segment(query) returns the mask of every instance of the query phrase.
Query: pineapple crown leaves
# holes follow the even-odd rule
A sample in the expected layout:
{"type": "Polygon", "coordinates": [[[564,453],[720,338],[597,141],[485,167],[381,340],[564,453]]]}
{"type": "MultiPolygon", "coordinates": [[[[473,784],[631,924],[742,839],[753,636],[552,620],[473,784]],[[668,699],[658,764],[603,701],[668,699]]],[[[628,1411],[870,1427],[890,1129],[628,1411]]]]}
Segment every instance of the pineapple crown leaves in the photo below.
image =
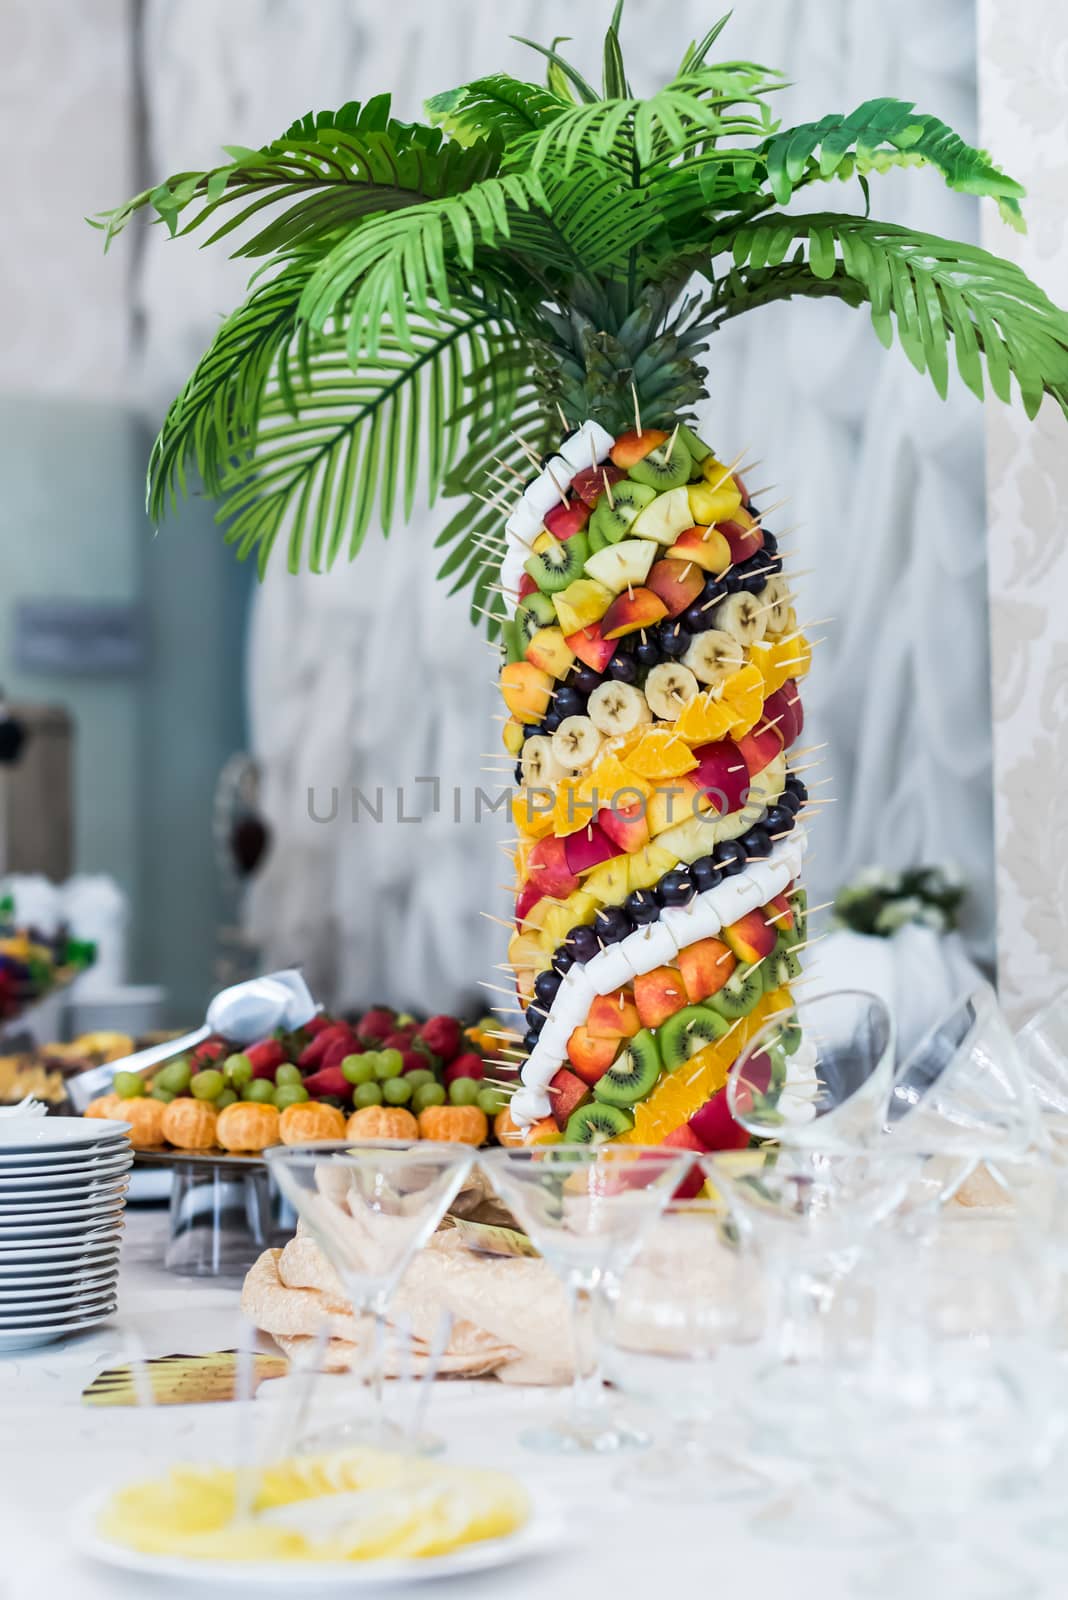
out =
{"type": "Polygon", "coordinates": [[[944,395],[952,356],[967,386],[1009,398],[1014,378],[1030,415],[1048,392],[1068,411],[1068,320],[1017,267],[975,248],[855,215],[787,215],[777,208],[816,183],[856,176],[867,200],[869,179],[893,166],[928,166],[953,189],[994,199],[1011,225],[1021,226],[1021,187],[939,120],[900,100],[870,100],[853,112],[783,130],[769,108],[781,75],[756,63],[711,58],[727,16],[686,48],[673,79],[644,99],[634,93],[621,44],[622,0],[610,15],[597,88],[561,51],[564,40],[532,45],[547,65],[544,84],[493,73],[432,98],[425,122],[396,119],[388,95],[305,116],[261,150],[228,149],[229,162],[205,172],[182,172],[97,219],[108,244],[139,212],[257,263],[247,298],[223,323],[166,417],[149,466],[149,509],[159,518],[184,491],[192,467],[217,500],[228,540],[263,567],[276,544],[286,545],[290,568],[322,569],[358,551],[373,521],[387,533],[399,507],[408,515],[419,487],[464,497],[440,539],[443,577],[473,591],[472,607],[495,631],[505,600],[494,584],[507,508],[534,454],[549,450],[562,425],[592,415],[614,432],[631,425],[633,384],[643,417],[655,426],[691,413],[705,392],[699,357],[722,322],[776,299],[830,297],[869,310],[880,339],[896,339],[944,395]],[[698,300],[686,296],[695,274],[705,285],[698,300]]]}

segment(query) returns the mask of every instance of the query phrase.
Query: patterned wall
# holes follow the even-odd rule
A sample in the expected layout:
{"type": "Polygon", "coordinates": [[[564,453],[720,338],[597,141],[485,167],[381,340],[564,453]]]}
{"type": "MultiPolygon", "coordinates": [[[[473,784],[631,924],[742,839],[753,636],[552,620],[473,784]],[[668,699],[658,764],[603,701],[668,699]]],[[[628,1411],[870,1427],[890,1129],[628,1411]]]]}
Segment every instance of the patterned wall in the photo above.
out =
{"type": "MultiPolygon", "coordinates": [[[[1021,409],[990,402],[987,409],[987,463],[994,726],[999,968],[1002,991],[1010,1012],[1021,1019],[1068,982],[1068,648],[1068,426],[1057,407],[1047,401],[1036,424],[1029,424],[1021,409]]],[[[979,0],[981,140],[1001,164],[1028,184],[1031,227],[1027,235],[1007,235],[994,218],[984,219],[988,244],[1018,261],[1060,304],[1068,304],[1068,15],[1061,0],[979,0]]]]}

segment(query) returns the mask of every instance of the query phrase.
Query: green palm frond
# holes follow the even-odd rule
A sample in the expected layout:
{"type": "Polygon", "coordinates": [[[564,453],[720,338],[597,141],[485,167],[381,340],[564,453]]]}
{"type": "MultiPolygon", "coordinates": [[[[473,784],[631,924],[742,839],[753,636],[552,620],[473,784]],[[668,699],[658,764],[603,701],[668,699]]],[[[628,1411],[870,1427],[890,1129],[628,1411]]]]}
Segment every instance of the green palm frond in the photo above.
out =
{"type": "Polygon", "coordinates": [[[459,88],[432,97],[426,104],[426,110],[433,123],[438,124],[452,136],[466,143],[474,139],[498,138],[506,145],[540,129],[563,112],[568,104],[547,89],[501,74],[481,78],[459,88]]]}
{"type": "MultiPolygon", "coordinates": [[[[863,289],[879,339],[889,347],[895,334],[915,368],[929,373],[941,397],[947,393],[950,343],[963,381],[981,399],[984,393],[983,364],[993,392],[1005,402],[1011,398],[1011,378],[1015,376],[1027,415],[1034,416],[1048,391],[1068,415],[1068,317],[1018,267],[979,248],[868,219],[827,213],[810,216],[770,215],[740,229],[731,240],[734,262],[755,271],[780,268],[798,240],[802,252],[788,263],[796,278],[783,277],[784,292],[797,293],[798,269],[804,264],[813,278],[841,291],[846,280],[863,289]]],[[[770,297],[771,277],[760,279],[765,304],[770,297]]],[[[856,291],[846,290],[842,298],[852,298],[856,291]]],[[[736,308],[743,309],[733,286],[736,308]]]]}
{"type": "Polygon", "coordinates": [[[930,165],[940,172],[948,187],[965,193],[996,198],[1003,217],[1017,228],[1023,226],[1019,200],[1026,193],[1022,186],[995,167],[984,153],[968,145],[960,136],[934,116],[916,112],[912,102],[883,98],[867,101],[847,116],[831,114],[816,122],[777,132],[763,148],[769,183],[777,204],[785,205],[796,188],[814,178],[850,177],[904,165],[930,165]]]}

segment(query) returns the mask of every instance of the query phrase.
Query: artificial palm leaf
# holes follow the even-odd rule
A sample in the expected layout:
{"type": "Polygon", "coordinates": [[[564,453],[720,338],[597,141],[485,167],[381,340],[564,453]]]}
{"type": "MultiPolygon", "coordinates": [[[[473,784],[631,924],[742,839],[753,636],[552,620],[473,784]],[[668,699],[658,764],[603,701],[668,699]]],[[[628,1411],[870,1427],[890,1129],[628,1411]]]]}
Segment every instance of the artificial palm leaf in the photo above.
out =
{"type": "Polygon", "coordinates": [[[782,75],[757,63],[711,59],[726,17],[685,50],[676,77],[644,99],[635,93],[621,43],[622,4],[615,4],[596,68],[584,72],[562,53],[563,40],[533,47],[547,63],[547,85],[493,73],[433,97],[425,124],[394,119],[388,95],[303,117],[261,150],[232,149],[224,166],[176,175],[99,219],[109,242],[138,211],[259,262],[248,300],[225,320],[166,419],[150,463],[150,508],[158,516],[183,492],[189,467],[198,470],[238,551],[263,563],[280,540],[294,569],[356,554],[372,521],[387,532],[399,509],[409,512],[419,483],[463,498],[441,537],[444,579],[467,588],[495,631],[504,605],[494,586],[507,494],[568,422],[591,416],[618,433],[637,412],[655,427],[690,417],[706,391],[700,357],[717,327],[743,312],[783,298],[832,298],[869,309],[881,340],[896,338],[944,395],[952,357],[966,385],[1009,398],[1013,377],[1031,415],[1047,393],[1068,408],[1068,318],[1016,268],[980,250],[856,215],[789,216],[776,208],[817,180],[867,177],[892,166],[931,167],[954,190],[994,198],[1007,221],[1019,226],[1022,187],[938,119],[900,100],[871,100],[852,112],[781,131],[771,110],[782,75]]]}

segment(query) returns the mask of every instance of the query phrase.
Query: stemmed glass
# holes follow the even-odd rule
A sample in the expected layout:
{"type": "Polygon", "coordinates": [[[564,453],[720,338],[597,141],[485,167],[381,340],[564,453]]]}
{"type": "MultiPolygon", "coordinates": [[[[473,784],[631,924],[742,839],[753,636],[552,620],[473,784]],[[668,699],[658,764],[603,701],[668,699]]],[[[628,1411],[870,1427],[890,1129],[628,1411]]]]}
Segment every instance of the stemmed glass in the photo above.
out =
{"type": "Polygon", "coordinates": [[[605,1405],[595,1323],[595,1295],[620,1277],[692,1165],[693,1155],[682,1149],[609,1144],[578,1145],[559,1144],[494,1150],[483,1153],[481,1161],[504,1201],[552,1269],[563,1281],[570,1307],[575,1370],[569,1419],[523,1433],[522,1442],[529,1448],[555,1452],[604,1453],[647,1442],[613,1418],[605,1405]]]}
{"type": "Polygon", "coordinates": [[[1010,1029],[992,988],[985,984],[956,1002],[899,1065],[890,1099],[887,1129],[897,1148],[943,1152],[971,1158],[976,1163],[986,1157],[1019,1158],[1045,1141],[1038,1106],[1010,1029]]]}
{"type": "Polygon", "coordinates": [[[731,1070],[727,1085],[728,1105],[736,1121],[753,1136],[776,1139],[781,1145],[848,1151],[870,1144],[881,1136],[894,1080],[894,1030],[891,1015],[881,1000],[865,991],[841,990],[807,998],[770,1018],[746,1046],[731,1070]]]}
{"type": "MultiPolygon", "coordinates": [[[[475,1152],[469,1147],[421,1141],[416,1144],[370,1141],[269,1148],[265,1154],[278,1185],[335,1269],[357,1317],[368,1319],[372,1326],[364,1375],[370,1401],[365,1416],[336,1425],[306,1444],[308,1448],[327,1449],[356,1444],[401,1447],[408,1442],[406,1433],[385,1417],[383,1407],[383,1365],[389,1300],[409,1262],[435,1231],[473,1164],[475,1152]]],[[[428,1441],[411,1441],[418,1448],[430,1448],[428,1441]]]]}
{"type": "Polygon", "coordinates": [[[1062,1144],[1068,1140],[1068,989],[1065,989],[1025,1024],[1017,1034],[1015,1040],[1028,1082],[1043,1114],[1043,1120],[1055,1138],[1062,1144]]]}
{"type": "Polygon", "coordinates": [[[641,1457],[638,1470],[625,1469],[619,1485],[644,1497],[666,1495],[674,1502],[718,1503],[760,1494],[768,1481],[741,1458],[747,1440],[740,1436],[736,1395],[750,1376],[753,1358],[765,1329],[767,1287],[761,1263],[727,1228],[723,1204],[706,1198],[673,1202],[649,1233],[642,1248],[618,1282],[608,1287],[598,1301],[598,1324],[605,1377],[622,1392],[653,1407],[672,1421],[671,1434],[662,1446],[641,1457]]]}

